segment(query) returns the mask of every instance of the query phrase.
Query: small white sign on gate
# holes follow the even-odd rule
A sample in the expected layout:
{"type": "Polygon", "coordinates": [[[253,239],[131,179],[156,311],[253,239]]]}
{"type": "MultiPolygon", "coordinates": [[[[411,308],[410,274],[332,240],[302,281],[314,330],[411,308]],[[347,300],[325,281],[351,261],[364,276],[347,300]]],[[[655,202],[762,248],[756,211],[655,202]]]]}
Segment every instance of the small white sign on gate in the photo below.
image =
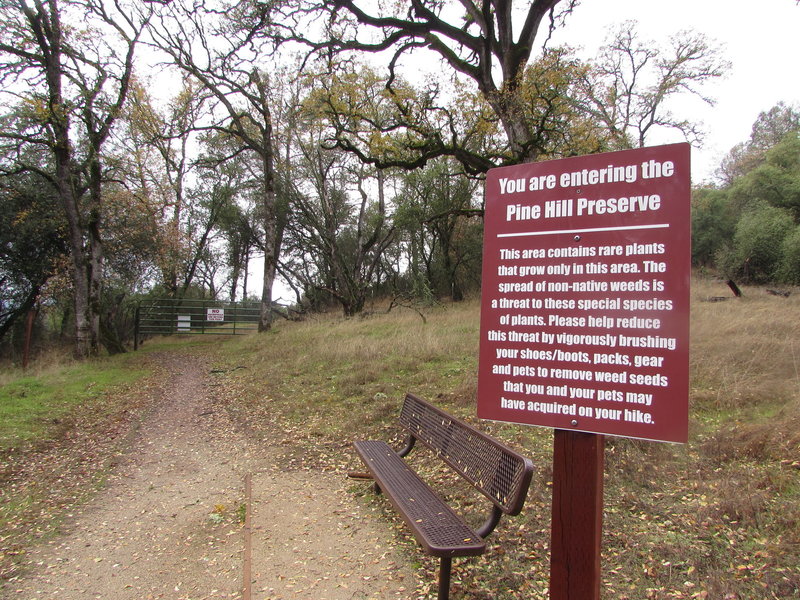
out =
{"type": "Polygon", "coordinates": [[[220,308],[207,308],[207,321],[216,321],[220,322],[224,321],[224,309],[220,308]]]}

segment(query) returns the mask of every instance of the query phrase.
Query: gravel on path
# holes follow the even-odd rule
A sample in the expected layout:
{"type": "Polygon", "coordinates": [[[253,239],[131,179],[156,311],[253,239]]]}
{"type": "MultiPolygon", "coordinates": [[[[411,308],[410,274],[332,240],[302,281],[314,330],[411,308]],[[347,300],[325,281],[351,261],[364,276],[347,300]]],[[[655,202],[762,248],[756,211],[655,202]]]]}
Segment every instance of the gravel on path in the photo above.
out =
{"type": "Polygon", "coordinates": [[[29,551],[26,569],[0,591],[9,600],[159,599],[190,600],[242,598],[245,531],[242,522],[247,503],[244,484],[246,474],[252,474],[251,540],[252,547],[252,600],[306,599],[323,600],[408,598],[415,587],[415,573],[391,547],[392,534],[388,525],[366,517],[348,491],[342,475],[302,470],[285,472],[274,459],[275,449],[249,438],[233,424],[208,383],[209,366],[193,355],[164,354],[158,358],[169,376],[163,383],[163,398],[143,425],[130,449],[91,502],[67,516],[61,534],[29,551]]]}

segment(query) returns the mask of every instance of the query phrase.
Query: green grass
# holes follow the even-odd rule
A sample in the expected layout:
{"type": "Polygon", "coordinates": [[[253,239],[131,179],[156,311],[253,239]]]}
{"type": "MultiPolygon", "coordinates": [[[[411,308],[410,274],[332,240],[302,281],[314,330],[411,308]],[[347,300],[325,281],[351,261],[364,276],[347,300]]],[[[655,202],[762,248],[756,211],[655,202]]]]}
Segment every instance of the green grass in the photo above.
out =
{"type": "Polygon", "coordinates": [[[26,443],[46,441],[53,438],[61,428],[62,421],[77,407],[97,405],[107,391],[117,386],[132,383],[144,374],[143,370],[131,367],[126,357],[102,360],[53,368],[47,372],[34,375],[5,376],[6,381],[0,388],[0,452],[26,443]]]}
{"type": "Polygon", "coordinates": [[[136,427],[151,400],[145,379],[153,370],[144,353],[129,354],[78,362],[51,354],[34,363],[27,372],[9,368],[0,373],[0,581],[15,575],[19,558],[24,557],[30,544],[47,538],[57,530],[65,514],[78,505],[85,503],[104,482],[110,467],[136,427]]]}

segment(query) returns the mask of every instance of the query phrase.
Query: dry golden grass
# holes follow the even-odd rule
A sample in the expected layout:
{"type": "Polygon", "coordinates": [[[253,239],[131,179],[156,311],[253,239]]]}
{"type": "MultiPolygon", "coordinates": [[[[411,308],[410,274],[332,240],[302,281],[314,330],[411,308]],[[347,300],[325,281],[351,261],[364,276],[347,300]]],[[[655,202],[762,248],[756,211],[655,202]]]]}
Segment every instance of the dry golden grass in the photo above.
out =
{"type": "Polygon", "coordinates": [[[798,460],[797,450],[800,445],[800,294],[793,293],[788,297],[771,295],[762,288],[743,288],[743,297],[722,302],[708,302],[707,298],[723,294],[727,289],[725,283],[713,280],[696,280],[693,292],[692,329],[692,396],[693,413],[696,419],[710,421],[709,439],[703,446],[707,454],[722,459],[749,457],[759,459],[798,460]]]}
{"type": "MultiPolygon", "coordinates": [[[[719,599],[735,600],[800,598],[800,361],[800,295],[772,296],[760,288],[743,288],[744,298],[734,299],[724,282],[695,278],[692,292],[691,431],[689,444],[681,446],[609,438],[606,456],[606,519],[603,549],[603,600],[719,599]],[[726,301],[708,302],[714,296],[732,297],[726,301]]],[[[425,309],[426,323],[413,310],[376,311],[364,318],[343,319],[335,315],[318,316],[304,323],[282,323],[271,333],[226,345],[235,355],[228,362],[248,367],[231,373],[232,409],[255,430],[283,438],[287,465],[341,470],[360,469],[349,445],[353,438],[377,437],[396,442],[400,434],[393,423],[403,394],[411,390],[517,446],[532,458],[538,469],[523,517],[510,521],[497,532],[488,560],[457,561],[453,593],[467,600],[547,597],[551,445],[552,434],[546,429],[478,422],[475,418],[479,306],[473,301],[425,309]]],[[[434,578],[435,563],[423,560],[422,581],[434,578]]],[[[454,502],[472,509],[468,495],[455,494],[454,502]]],[[[409,559],[419,560],[418,550],[409,544],[409,559]]],[[[362,501],[376,502],[369,494],[362,501]]]]}
{"type": "Polygon", "coordinates": [[[697,408],[722,410],[741,409],[757,403],[762,409],[785,404],[800,397],[800,294],[794,293],[787,298],[768,294],[763,288],[744,288],[742,298],[733,298],[724,282],[712,280],[695,280],[692,296],[693,300],[691,331],[692,396],[697,408]],[[706,299],[716,296],[728,297],[728,301],[710,302],[706,299]]]}
{"type": "MultiPolygon", "coordinates": [[[[743,288],[744,297],[736,300],[723,281],[697,278],[692,282],[690,440],[685,446],[609,438],[607,442],[605,512],[603,551],[603,600],[771,600],[800,598],[800,292],[774,297],[761,288],[743,288]],[[725,302],[706,301],[717,296],[729,297],[725,302]]],[[[226,400],[231,414],[251,432],[278,447],[286,469],[361,470],[351,446],[352,439],[372,437],[396,443],[401,435],[394,422],[404,392],[413,391],[510,443],[532,458],[537,469],[524,514],[500,525],[487,557],[455,563],[453,594],[465,600],[547,599],[552,434],[548,429],[480,422],[475,418],[479,316],[477,300],[426,308],[424,321],[414,309],[373,307],[371,314],[346,320],[335,314],[315,316],[302,323],[279,322],[270,333],[227,340],[190,340],[218,358],[216,393],[226,400]]],[[[422,562],[419,593],[435,578],[436,563],[423,558],[414,544],[398,534],[397,541],[407,547],[409,560],[422,562]]],[[[453,503],[468,512],[476,511],[470,496],[446,487],[453,503]]],[[[379,503],[360,483],[352,488],[354,502],[379,503]]],[[[396,519],[388,509],[386,519],[396,519]]]]}
{"type": "Polygon", "coordinates": [[[47,377],[56,372],[64,368],[69,368],[76,365],[76,361],[72,357],[68,351],[63,348],[55,348],[42,351],[31,360],[28,368],[24,370],[20,365],[9,360],[0,361],[0,386],[5,385],[26,376],[35,377],[47,377]]]}

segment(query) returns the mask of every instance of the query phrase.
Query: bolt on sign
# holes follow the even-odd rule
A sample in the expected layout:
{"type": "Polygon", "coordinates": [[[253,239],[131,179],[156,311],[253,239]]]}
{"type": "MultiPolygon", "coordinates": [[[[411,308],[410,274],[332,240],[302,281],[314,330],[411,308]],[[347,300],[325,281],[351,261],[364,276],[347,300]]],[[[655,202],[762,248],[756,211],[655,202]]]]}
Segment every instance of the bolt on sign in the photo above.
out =
{"type": "Polygon", "coordinates": [[[690,147],[684,143],[492,169],[487,173],[481,315],[478,416],[487,419],[659,441],[686,442],[688,433],[689,281],[690,273],[690,147]]]}

